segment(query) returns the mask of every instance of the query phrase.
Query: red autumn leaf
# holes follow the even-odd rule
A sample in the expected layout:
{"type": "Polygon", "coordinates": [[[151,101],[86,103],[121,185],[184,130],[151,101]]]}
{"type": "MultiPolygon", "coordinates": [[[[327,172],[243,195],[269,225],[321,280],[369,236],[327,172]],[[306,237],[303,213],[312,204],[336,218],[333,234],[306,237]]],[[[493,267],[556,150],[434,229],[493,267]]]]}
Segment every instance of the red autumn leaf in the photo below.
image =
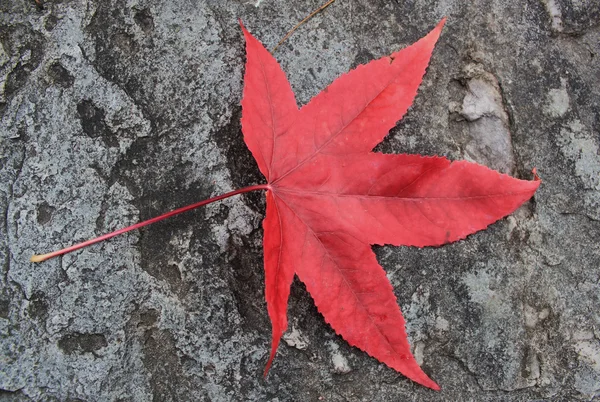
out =
{"type": "Polygon", "coordinates": [[[283,72],[271,54],[242,26],[247,46],[247,58],[242,111],[242,128],[245,140],[268,184],[251,186],[205,200],[58,251],[32,257],[31,262],[39,262],[68,253],[192,209],[241,193],[267,189],[267,209],[264,223],[264,255],[267,306],[272,325],[272,347],[265,374],[271,365],[281,337],[287,327],[287,303],[294,274],[304,283],[325,319],[345,340],[418,383],[436,390],[440,387],[421,370],[410,351],[403,319],[390,283],[371,249],[372,244],[436,246],[462,239],[511,213],[534,194],[540,183],[536,175],[534,181],[518,180],[480,165],[463,161],[451,162],[445,158],[414,155],[387,155],[371,152],[409,108],[415,96],[444,23],[444,19],[435,29],[412,46],[358,68],[340,77],[302,108],[298,109],[290,86],[283,72]]]}
{"type": "Polygon", "coordinates": [[[361,66],[339,78],[299,110],[289,83],[277,62],[265,48],[242,26],[246,41],[247,58],[242,109],[242,129],[245,141],[267,181],[267,210],[264,222],[264,256],[267,306],[272,325],[272,349],[265,373],[269,368],[287,324],[287,302],[294,273],[304,283],[327,322],[348,342],[420,384],[438,390],[439,386],[421,370],[410,351],[403,319],[390,283],[371,249],[372,244],[386,244],[416,246],[435,246],[462,239],[511,213],[532,196],[540,182],[518,180],[480,165],[463,161],[452,163],[444,157],[424,157],[417,155],[386,155],[371,152],[409,108],[415,96],[444,23],[443,20],[432,32],[408,48],[361,66]]]}

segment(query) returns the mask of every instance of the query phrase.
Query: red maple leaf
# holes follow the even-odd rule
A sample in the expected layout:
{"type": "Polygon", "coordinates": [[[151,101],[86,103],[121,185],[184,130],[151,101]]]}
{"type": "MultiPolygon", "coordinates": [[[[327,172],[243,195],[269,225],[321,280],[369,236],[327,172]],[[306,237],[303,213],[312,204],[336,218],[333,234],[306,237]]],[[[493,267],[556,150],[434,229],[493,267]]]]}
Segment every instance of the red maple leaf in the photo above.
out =
{"type": "Polygon", "coordinates": [[[429,34],[411,46],[344,74],[300,109],[283,71],[268,51],[242,26],[246,41],[247,58],[242,109],[242,129],[246,143],[268,183],[266,215],[264,222],[264,258],[267,308],[272,324],[272,348],[265,372],[269,369],[282,335],[287,327],[287,302],[294,273],[305,284],[318,309],[332,328],[348,342],[420,384],[438,390],[439,386],[422,371],[411,353],[404,327],[405,323],[390,284],[371,249],[372,244],[386,244],[416,246],[435,246],[462,239],[512,212],[533,195],[540,182],[518,180],[480,165],[463,161],[452,163],[444,157],[424,157],[417,155],[387,155],[370,152],[403,116],[413,101],[444,23],[443,19],[429,34]]]}
{"type": "Polygon", "coordinates": [[[436,246],[462,239],[514,211],[534,194],[540,183],[536,174],[534,181],[519,180],[477,164],[463,161],[451,162],[447,158],[404,154],[388,155],[370,152],[406,112],[415,96],[444,23],[444,19],[429,34],[411,46],[356,69],[340,77],[299,110],[291,87],[279,65],[269,52],[242,26],[246,40],[247,58],[242,110],[242,128],[244,139],[268,183],[244,188],[181,208],[163,215],[61,250],[32,257],[31,261],[38,262],[67,253],[166,218],[238,194],[255,190],[267,190],[267,209],[264,223],[264,257],[267,307],[272,324],[272,347],[265,374],[273,361],[280,339],[287,327],[287,303],[294,274],[304,283],[326,321],[348,342],[416,382],[436,390],[440,387],[422,371],[410,351],[403,318],[391,285],[371,249],[372,244],[436,246]]]}

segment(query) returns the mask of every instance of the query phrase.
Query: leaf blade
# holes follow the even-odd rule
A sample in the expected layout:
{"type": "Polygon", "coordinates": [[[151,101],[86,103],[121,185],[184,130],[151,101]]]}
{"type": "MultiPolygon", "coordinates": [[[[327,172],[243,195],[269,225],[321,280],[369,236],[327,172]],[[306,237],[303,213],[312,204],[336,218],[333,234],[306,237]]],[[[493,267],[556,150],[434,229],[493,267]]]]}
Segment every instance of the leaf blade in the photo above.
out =
{"type": "Polygon", "coordinates": [[[264,370],[264,375],[266,376],[274,359],[280,340],[288,325],[287,316],[287,307],[290,290],[294,275],[293,254],[289,252],[289,238],[294,236],[294,233],[289,233],[292,226],[286,221],[290,218],[282,215],[272,192],[267,191],[266,215],[263,221],[264,238],[263,243],[265,278],[265,296],[268,312],[272,326],[272,337],[270,354],[264,370]]]}
{"type": "Polygon", "coordinates": [[[518,180],[475,164],[449,161],[440,157],[425,158],[418,155],[381,155],[370,152],[404,114],[413,101],[445,19],[423,39],[389,57],[374,61],[339,78],[298,112],[288,81],[273,57],[244,29],[249,54],[244,92],[242,127],[245,139],[268,183],[267,202],[268,216],[279,216],[278,224],[271,217],[265,225],[265,260],[267,305],[273,325],[272,346],[267,371],[276,352],[281,336],[287,325],[286,308],[289,288],[294,272],[305,282],[317,305],[333,328],[352,344],[417,382],[434,389],[440,388],[423,373],[410,352],[403,319],[389,283],[370,248],[370,244],[438,245],[463,238],[511,212],[528,199],[537,189],[539,182],[518,180]],[[349,308],[360,318],[358,327],[344,309],[349,308]],[[278,102],[271,87],[273,83],[283,97],[284,101],[278,102]],[[508,190],[498,193],[489,191],[508,183],[508,190]],[[337,297],[331,299],[331,284],[337,285],[337,297]],[[277,272],[284,265],[283,286],[277,272]]]}
{"type": "MultiPolygon", "coordinates": [[[[296,266],[296,273],[311,295],[318,309],[333,329],[351,345],[357,347],[415,382],[436,390],[441,388],[424,373],[412,355],[405,330],[405,323],[399,308],[391,285],[369,246],[347,234],[335,232],[316,232],[298,217],[299,221],[307,228],[302,247],[303,263],[296,266]]],[[[288,210],[294,214],[293,209],[288,210]]]]}
{"type": "Polygon", "coordinates": [[[369,244],[390,244],[422,247],[439,245],[463,239],[467,236],[486,227],[514,211],[534,194],[540,184],[539,180],[529,181],[516,179],[475,163],[464,161],[451,162],[444,157],[422,157],[418,155],[389,155],[370,153],[345,157],[325,156],[287,177],[284,186],[277,187],[278,194],[291,206],[316,230],[328,230],[349,233],[369,244]]]}
{"type": "Polygon", "coordinates": [[[240,22],[241,27],[246,41],[246,50],[247,58],[244,79],[244,86],[242,102],[242,116],[241,123],[245,141],[264,176],[270,181],[272,166],[272,159],[275,152],[277,138],[287,131],[291,123],[295,120],[298,110],[294,94],[284,72],[275,59],[256,38],[254,38],[240,22]]]}
{"type": "Polygon", "coordinates": [[[360,66],[338,78],[302,108],[295,123],[285,135],[285,142],[273,162],[273,182],[281,180],[288,174],[309,161],[323,154],[345,155],[360,152],[367,152],[380,142],[404,115],[414,99],[445,21],[444,18],[432,31],[415,43],[393,54],[360,66]],[[357,89],[357,85],[362,85],[362,90],[357,89]]]}

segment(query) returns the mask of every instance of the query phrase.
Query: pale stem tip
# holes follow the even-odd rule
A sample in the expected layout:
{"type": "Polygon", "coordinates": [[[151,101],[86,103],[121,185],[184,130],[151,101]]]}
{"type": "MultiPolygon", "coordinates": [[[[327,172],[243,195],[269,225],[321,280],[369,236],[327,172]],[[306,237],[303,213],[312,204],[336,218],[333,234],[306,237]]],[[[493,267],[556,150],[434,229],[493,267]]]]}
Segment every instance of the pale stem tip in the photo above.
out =
{"type": "Polygon", "coordinates": [[[42,262],[49,258],[49,256],[48,254],[45,254],[41,255],[34,255],[30,258],[30,262],[36,262],[34,263],[42,262]]]}

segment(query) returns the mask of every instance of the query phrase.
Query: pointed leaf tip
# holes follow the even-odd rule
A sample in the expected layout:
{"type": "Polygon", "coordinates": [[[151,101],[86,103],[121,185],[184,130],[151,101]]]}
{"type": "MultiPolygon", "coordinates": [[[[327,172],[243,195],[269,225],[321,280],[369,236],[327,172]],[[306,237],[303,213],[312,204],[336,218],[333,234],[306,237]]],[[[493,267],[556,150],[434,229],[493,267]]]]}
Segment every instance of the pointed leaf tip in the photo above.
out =
{"type": "Polygon", "coordinates": [[[265,366],[263,374],[263,377],[266,378],[268,374],[277,351],[279,340],[274,339],[272,347],[269,358],[265,366]]]}
{"type": "Polygon", "coordinates": [[[244,37],[246,41],[247,42],[252,40],[258,43],[260,43],[250,32],[246,27],[241,19],[239,19],[239,21],[240,27],[243,33],[244,37]]]}
{"type": "Polygon", "coordinates": [[[241,18],[238,18],[238,22],[243,32],[246,33],[247,31],[247,30],[241,18]]]}
{"type": "Polygon", "coordinates": [[[436,26],[434,29],[434,31],[441,31],[445,25],[446,21],[447,21],[447,17],[444,16],[436,26]]]}
{"type": "Polygon", "coordinates": [[[446,17],[443,17],[440,21],[424,38],[425,39],[426,38],[430,40],[435,44],[439,38],[444,27],[447,19],[446,17]]]}

